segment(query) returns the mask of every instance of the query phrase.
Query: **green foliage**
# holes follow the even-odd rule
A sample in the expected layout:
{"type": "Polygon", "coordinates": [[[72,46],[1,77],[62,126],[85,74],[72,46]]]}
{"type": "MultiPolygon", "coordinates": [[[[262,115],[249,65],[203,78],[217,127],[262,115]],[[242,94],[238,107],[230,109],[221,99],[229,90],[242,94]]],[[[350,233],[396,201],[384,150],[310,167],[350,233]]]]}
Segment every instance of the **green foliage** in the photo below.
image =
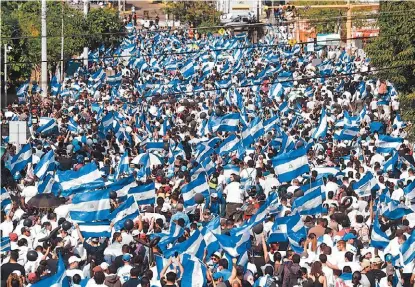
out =
{"type": "Polygon", "coordinates": [[[415,3],[408,1],[402,1],[398,2],[380,2],[380,8],[381,14],[378,20],[378,25],[380,29],[380,36],[372,41],[367,48],[367,53],[376,69],[383,69],[378,72],[378,77],[387,79],[393,82],[397,86],[400,91],[407,92],[414,91],[415,86],[415,32],[415,14],[405,11],[415,9],[415,3]],[[391,68],[397,66],[400,68],[391,68]]]}
{"type": "Polygon", "coordinates": [[[175,20],[179,20],[184,23],[187,22],[193,23],[196,27],[205,27],[214,26],[219,24],[219,19],[220,13],[215,9],[214,4],[206,1],[178,1],[176,2],[167,2],[164,11],[166,14],[173,15],[175,20]]]}
{"type": "MultiPolygon", "coordinates": [[[[67,60],[77,55],[81,54],[84,46],[89,46],[92,50],[102,45],[108,46],[116,41],[121,40],[122,23],[119,18],[116,10],[108,8],[100,9],[94,9],[89,12],[87,20],[84,16],[83,12],[67,5],[66,2],[56,1],[47,1],[47,36],[49,68],[53,70],[56,65],[61,61],[61,46],[62,18],[64,25],[64,60],[67,60]],[[95,35],[98,33],[111,33],[115,32],[118,34],[106,35],[95,35]]],[[[40,64],[41,56],[41,1],[14,2],[10,1],[2,2],[1,17],[1,35],[3,39],[3,43],[13,47],[8,56],[8,62],[31,62],[23,64],[12,64],[8,66],[8,73],[11,81],[20,82],[29,78],[33,68],[38,69],[40,64]],[[24,37],[19,39],[11,40],[10,37],[24,37]]]]}
{"type": "Polygon", "coordinates": [[[118,10],[111,8],[103,8],[101,9],[96,9],[92,10],[88,13],[87,22],[87,26],[91,35],[88,39],[88,45],[93,48],[101,46],[103,44],[107,47],[118,42],[123,38],[121,34],[123,25],[119,18],[118,10]],[[114,33],[110,34],[92,35],[94,34],[98,34],[101,33],[114,33]]]}
{"type": "Polygon", "coordinates": [[[403,120],[407,121],[408,125],[406,129],[407,133],[408,133],[408,137],[407,137],[409,141],[414,142],[415,140],[415,109],[413,109],[413,104],[415,101],[415,93],[411,93],[413,94],[402,94],[399,96],[400,106],[400,113],[403,119],[403,120]]]}
{"type": "MultiPolygon", "coordinates": [[[[337,32],[340,25],[343,31],[344,30],[346,21],[344,17],[346,14],[346,9],[338,8],[309,8],[305,9],[299,8],[297,12],[301,19],[309,19],[312,26],[315,27],[317,33],[333,33],[337,32]]],[[[326,5],[330,4],[332,5],[343,4],[346,2],[342,1],[309,1],[300,0],[296,1],[290,2],[290,5],[299,6],[322,5],[326,5]]]]}
{"type": "MultiPolygon", "coordinates": [[[[27,54],[26,56],[27,46],[25,45],[25,41],[18,39],[8,39],[11,37],[18,37],[22,36],[22,32],[19,25],[17,18],[13,16],[13,11],[19,7],[17,2],[8,1],[6,2],[2,2],[1,9],[1,29],[2,45],[0,48],[3,49],[5,44],[12,48],[7,55],[7,62],[23,62],[27,61],[27,54]]],[[[15,65],[8,65],[8,78],[13,80],[14,79],[18,79],[22,75],[27,78],[30,74],[31,70],[31,65],[27,64],[19,64],[15,65]]],[[[1,57],[1,77],[3,81],[4,70],[3,72],[4,64],[4,57],[1,57]]]]}

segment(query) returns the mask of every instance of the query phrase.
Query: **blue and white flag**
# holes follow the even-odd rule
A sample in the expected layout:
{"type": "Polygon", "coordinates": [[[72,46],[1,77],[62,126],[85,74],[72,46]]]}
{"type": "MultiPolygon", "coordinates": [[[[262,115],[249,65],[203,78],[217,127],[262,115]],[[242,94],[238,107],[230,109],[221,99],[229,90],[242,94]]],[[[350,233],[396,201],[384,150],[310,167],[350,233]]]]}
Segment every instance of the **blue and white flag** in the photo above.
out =
{"type": "Polygon", "coordinates": [[[95,163],[89,163],[77,171],[67,170],[69,171],[62,171],[58,170],[56,174],[56,179],[59,183],[62,189],[62,196],[68,196],[74,193],[80,192],[82,191],[93,190],[97,188],[103,187],[105,184],[101,176],[101,173],[98,169],[95,163]]]}
{"type": "Polygon", "coordinates": [[[122,81],[122,74],[121,72],[117,74],[112,76],[108,76],[107,79],[107,83],[112,87],[116,86],[115,87],[120,85],[122,81]]]}
{"type": "Polygon", "coordinates": [[[54,76],[51,81],[51,94],[54,96],[58,95],[60,93],[61,89],[61,85],[58,81],[56,76],[54,76]]]}
{"type": "Polygon", "coordinates": [[[202,287],[207,286],[207,268],[205,264],[196,257],[188,254],[183,254],[182,260],[182,264],[184,271],[181,282],[181,287],[202,287]]]}
{"type": "Polygon", "coordinates": [[[400,129],[400,128],[404,128],[406,127],[406,123],[402,120],[400,114],[396,114],[396,117],[394,118],[393,125],[394,127],[400,129]]]}
{"type": "Polygon", "coordinates": [[[217,152],[220,156],[221,155],[227,154],[233,151],[237,150],[240,144],[240,139],[234,134],[232,134],[226,138],[221,144],[217,150],[217,152]]]}
{"type": "Polygon", "coordinates": [[[265,133],[273,129],[279,123],[279,119],[278,115],[276,115],[266,120],[265,119],[263,123],[264,131],[265,133]]]}
{"type": "Polygon", "coordinates": [[[415,259],[415,231],[412,231],[412,233],[410,237],[404,242],[400,248],[400,249],[402,256],[403,266],[405,266],[415,259]]]}
{"type": "Polygon", "coordinates": [[[334,135],[334,139],[339,140],[337,141],[349,140],[349,141],[354,139],[358,134],[359,132],[359,127],[357,126],[350,126],[346,125],[340,130],[336,131],[334,135]]]}
{"type": "Polygon", "coordinates": [[[37,189],[38,187],[38,192],[39,194],[44,193],[48,193],[53,192],[56,196],[59,189],[59,185],[51,174],[47,174],[43,179],[41,182],[40,180],[37,189]],[[56,186],[56,191],[55,189],[56,186]]]}
{"type": "Polygon", "coordinates": [[[240,113],[232,113],[221,117],[213,118],[212,116],[209,120],[208,125],[209,125],[209,129],[212,133],[219,132],[234,132],[239,130],[240,113]]]}
{"type": "Polygon", "coordinates": [[[10,168],[12,175],[14,175],[22,170],[26,167],[28,163],[32,161],[32,148],[30,143],[25,145],[24,145],[18,153],[11,159],[10,168]]]}
{"type": "Polygon", "coordinates": [[[66,275],[66,269],[62,257],[59,255],[57,266],[57,270],[55,274],[51,276],[45,278],[31,285],[33,287],[46,287],[44,286],[53,287],[69,287],[69,280],[67,276],[66,275]]]}
{"type": "Polygon", "coordinates": [[[387,208],[383,210],[383,214],[382,215],[392,220],[398,219],[408,214],[413,213],[413,211],[408,207],[395,200],[390,200],[387,204],[387,208]]]}
{"type": "Polygon", "coordinates": [[[388,245],[390,241],[389,237],[386,234],[386,233],[381,230],[380,224],[377,216],[376,215],[374,219],[373,228],[371,234],[371,241],[370,245],[375,248],[381,249],[381,250],[385,249],[388,245]]]}
{"type": "Polygon", "coordinates": [[[377,178],[373,176],[372,172],[368,171],[360,180],[352,185],[353,188],[357,194],[361,197],[370,196],[372,190],[374,191],[379,190],[379,186],[377,183],[377,178]]]}
{"type": "Polygon", "coordinates": [[[162,142],[148,142],[145,144],[146,150],[147,151],[149,152],[154,151],[164,151],[164,143],[162,142]]]}
{"type": "Polygon", "coordinates": [[[280,97],[284,95],[284,88],[281,83],[274,83],[271,87],[269,91],[269,96],[271,99],[275,99],[276,97],[280,97]]]}
{"type": "Polygon", "coordinates": [[[391,136],[385,135],[379,135],[378,142],[377,140],[376,147],[376,152],[381,153],[390,153],[395,150],[397,150],[400,145],[402,144],[403,140],[403,138],[396,138],[391,136]]]}
{"type": "Polygon", "coordinates": [[[26,101],[26,97],[29,86],[29,81],[27,81],[20,85],[19,87],[16,91],[16,95],[18,96],[19,103],[25,103],[26,101]]]}
{"type": "Polygon", "coordinates": [[[384,172],[393,171],[395,166],[398,161],[398,152],[393,150],[392,155],[384,164],[383,168],[384,172]]]}
{"type": "Polygon", "coordinates": [[[130,174],[130,165],[129,158],[127,150],[121,157],[115,172],[114,178],[117,179],[122,175],[126,175],[130,174]]]}
{"type": "Polygon", "coordinates": [[[184,78],[187,79],[191,78],[195,72],[194,65],[194,61],[195,60],[191,59],[189,61],[185,63],[183,67],[182,67],[180,71],[184,78]]]}
{"type": "Polygon", "coordinates": [[[155,202],[156,197],[155,188],[155,184],[156,183],[152,182],[151,183],[137,186],[138,187],[131,188],[128,193],[129,195],[133,195],[138,205],[143,205],[154,204],[155,202]]]}
{"type": "Polygon", "coordinates": [[[251,247],[250,233],[247,231],[238,236],[231,236],[223,234],[215,234],[215,236],[221,248],[228,254],[232,257],[237,257],[250,249],[251,247]]]}
{"type": "Polygon", "coordinates": [[[39,122],[39,126],[36,132],[44,135],[48,135],[53,134],[58,132],[58,126],[56,120],[52,118],[44,117],[40,117],[39,122]]]}
{"type": "Polygon", "coordinates": [[[122,229],[124,225],[124,222],[129,219],[134,220],[139,214],[137,202],[133,196],[129,196],[126,201],[125,201],[121,204],[111,213],[110,218],[113,223],[114,221],[114,226],[113,226],[115,231],[118,231],[122,229]]]}
{"type": "Polygon", "coordinates": [[[72,200],[72,204],[69,209],[70,211],[70,215],[72,220],[82,222],[89,222],[101,220],[107,220],[111,213],[111,207],[110,203],[109,192],[105,190],[97,190],[93,191],[76,194],[72,200]]]}
{"type": "Polygon", "coordinates": [[[0,252],[6,252],[11,250],[10,239],[8,236],[7,237],[3,237],[1,238],[0,247],[0,252]]]}
{"type": "Polygon", "coordinates": [[[42,157],[34,169],[34,173],[39,180],[42,180],[47,173],[55,170],[55,166],[56,166],[55,162],[55,158],[53,150],[50,150],[50,151],[43,155],[42,157]]]}
{"type": "Polygon", "coordinates": [[[137,186],[137,184],[135,179],[131,174],[130,176],[123,178],[112,183],[104,187],[108,192],[113,191],[117,192],[117,197],[121,200],[126,199],[128,194],[128,191],[132,188],[137,186]]]}
{"type": "Polygon", "coordinates": [[[80,223],[79,226],[80,231],[83,237],[86,238],[111,237],[111,228],[109,222],[103,221],[101,222],[90,222],[80,223]]]}
{"type": "Polygon", "coordinates": [[[294,200],[293,204],[292,205],[292,210],[299,213],[301,215],[314,215],[322,213],[323,209],[322,208],[322,204],[323,200],[322,195],[321,186],[318,187],[306,193],[302,196],[294,200]]]}
{"type": "Polygon", "coordinates": [[[199,173],[198,177],[182,187],[181,191],[183,198],[184,204],[186,207],[195,205],[196,203],[194,199],[195,195],[198,193],[202,194],[205,198],[210,195],[209,194],[209,186],[206,180],[206,177],[204,173],[199,173]]]}
{"type": "Polygon", "coordinates": [[[164,256],[167,258],[173,257],[177,251],[178,254],[182,254],[186,253],[195,256],[200,259],[202,259],[206,245],[205,241],[203,236],[199,230],[195,230],[191,236],[186,240],[180,243],[175,244],[172,248],[168,249],[164,252],[164,256]]]}
{"type": "Polygon", "coordinates": [[[77,122],[71,117],[70,117],[68,122],[67,123],[67,129],[72,132],[77,133],[78,133],[80,127],[79,126],[77,122]]]}
{"type": "Polygon", "coordinates": [[[323,108],[320,118],[320,121],[318,126],[314,132],[312,136],[312,138],[316,139],[323,138],[326,136],[327,130],[327,117],[325,108],[323,108]]]}
{"type": "Polygon", "coordinates": [[[307,157],[307,150],[304,148],[295,150],[277,156],[272,159],[272,163],[276,173],[280,182],[288,182],[297,177],[309,171],[309,165],[307,157]]]}
{"type": "Polygon", "coordinates": [[[404,193],[407,199],[411,200],[415,198],[415,181],[414,179],[411,183],[404,188],[404,193]]]}
{"type": "Polygon", "coordinates": [[[286,223],[287,227],[287,230],[288,240],[290,243],[291,247],[297,254],[301,254],[304,251],[302,246],[299,243],[307,238],[307,232],[303,222],[299,214],[297,213],[292,216],[289,216],[289,218],[286,223]]]}
{"type": "Polygon", "coordinates": [[[1,203],[1,209],[4,209],[7,205],[11,203],[11,200],[10,195],[6,188],[2,187],[4,188],[1,188],[0,201],[1,199],[0,205],[1,203]]]}

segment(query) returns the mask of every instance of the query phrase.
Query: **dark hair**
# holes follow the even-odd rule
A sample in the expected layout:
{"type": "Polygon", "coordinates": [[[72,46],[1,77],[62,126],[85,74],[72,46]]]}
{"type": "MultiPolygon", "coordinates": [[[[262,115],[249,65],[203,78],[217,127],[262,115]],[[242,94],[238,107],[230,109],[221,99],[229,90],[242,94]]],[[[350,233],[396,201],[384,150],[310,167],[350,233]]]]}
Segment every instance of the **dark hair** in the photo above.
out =
{"type": "Polygon", "coordinates": [[[228,263],[227,259],[223,258],[219,260],[218,265],[219,266],[223,267],[224,269],[228,269],[228,263]]]}
{"type": "Polygon", "coordinates": [[[353,260],[353,256],[354,257],[353,253],[348,251],[348,252],[345,253],[345,258],[350,262],[354,261],[353,260]]]}
{"type": "Polygon", "coordinates": [[[140,283],[142,287],[145,287],[150,286],[150,282],[149,278],[148,278],[144,276],[144,277],[141,278],[141,282],[140,283]]]}
{"type": "Polygon", "coordinates": [[[316,261],[312,263],[311,267],[310,274],[316,278],[317,281],[318,279],[318,277],[324,274],[322,270],[322,263],[320,261],[316,261]]]}
{"type": "Polygon", "coordinates": [[[94,277],[93,275],[96,284],[103,284],[105,280],[105,275],[103,271],[97,271],[99,272],[95,272],[94,277]]]}
{"type": "Polygon", "coordinates": [[[352,276],[352,283],[354,287],[358,286],[360,285],[360,281],[362,277],[360,272],[359,271],[355,271],[352,276]]]}
{"type": "Polygon", "coordinates": [[[175,282],[176,280],[176,273],[172,272],[168,272],[166,275],[166,280],[170,282],[175,282]]]}
{"type": "Polygon", "coordinates": [[[294,263],[295,263],[299,264],[300,262],[300,258],[301,260],[300,255],[296,254],[295,253],[292,257],[293,264],[294,263]]]}
{"type": "Polygon", "coordinates": [[[111,264],[108,268],[108,270],[110,274],[114,274],[117,273],[117,269],[116,265],[111,264]]]}
{"type": "Polygon", "coordinates": [[[72,278],[73,283],[75,284],[79,284],[81,282],[81,278],[79,274],[74,274],[72,278]]]}
{"type": "Polygon", "coordinates": [[[18,251],[14,250],[13,249],[10,253],[10,258],[13,260],[17,261],[19,257],[19,255],[18,251]]]}
{"type": "Polygon", "coordinates": [[[131,269],[130,272],[131,277],[138,277],[140,274],[140,270],[137,268],[135,267],[131,269]]]}
{"type": "Polygon", "coordinates": [[[265,276],[266,275],[268,275],[272,276],[274,271],[272,266],[267,266],[264,271],[265,276]]]}
{"type": "Polygon", "coordinates": [[[122,247],[122,252],[125,253],[129,253],[130,249],[129,245],[128,244],[124,244],[122,247]]]}
{"type": "Polygon", "coordinates": [[[273,258],[274,258],[274,262],[277,261],[281,261],[282,260],[282,256],[280,252],[275,252],[273,258]]]}
{"type": "Polygon", "coordinates": [[[321,263],[325,264],[327,261],[327,255],[325,254],[320,254],[319,257],[319,261],[320,259],[321,263]]]}
{"type": "Polygon", "coordinates": [[[349,266],[344,266],[343,270],[341,271],[344,273],[352,273],[351,267],[349,266]]]}
{"type": "Polygon", "coordinates": [[[363,217],[362,215],[356,215],[356,222],[359,223],[363,223],[364,218],[363,217]]]}

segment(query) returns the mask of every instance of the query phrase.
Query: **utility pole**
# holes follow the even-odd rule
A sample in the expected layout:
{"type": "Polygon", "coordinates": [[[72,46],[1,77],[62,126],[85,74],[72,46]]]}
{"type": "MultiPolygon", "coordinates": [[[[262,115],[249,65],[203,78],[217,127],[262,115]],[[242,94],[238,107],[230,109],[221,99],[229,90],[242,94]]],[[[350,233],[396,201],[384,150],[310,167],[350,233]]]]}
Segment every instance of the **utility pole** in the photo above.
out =
{"type": "Polygon", "coordinates": [[[122,7],[121,0],[118,0],[118,10],[120,15],[121,15],[122,9],[122,7]]]}
{"type": "Polygon", "coordinates": [[[61,58],[60,75],[60,80],[62,84],[64,77],[64,0],[62,0],[61,5],[62,10],[61,29],[61,58]]]}
{"type": "Polygon", "coordinates": [[[4,97],[5,107],[7,107],[7,61],[8,45],[6,44],[4,44],[4,97]]]}
{"type": "Polygon", "coordinates": [[[48,75],[47,54],[47,23],[46,19],[47,5],[46,0],[42,0],[41,3],[41,37],[42,35],[41,44],[41,82],[42,94],[45,98],[47,96],[48,86],[48,75]]]}
{"type": "MultiPolygon", "coordinates": [[[[83,52],[84,54],[83,59],[84,57],[83,62],[84,66],[88,67],[88,47],[84,47],[84,51],[83,52]]],[[[84,5],[83,9],[84,15],[85,20],[86,20],[88,12],[88,4],[89,0],[83,0],[84,5]]]]}
{"type": "Polygon", "coordinates": [[[349,50],[351,49],[352,27],[352,7],[350,3],[350,0],[347,0],[347,12],[346,17],[347,15],[346,24],[346,31],[347,31],[346,35],[347,40],[346,41],[346,49],[349,50]]]}

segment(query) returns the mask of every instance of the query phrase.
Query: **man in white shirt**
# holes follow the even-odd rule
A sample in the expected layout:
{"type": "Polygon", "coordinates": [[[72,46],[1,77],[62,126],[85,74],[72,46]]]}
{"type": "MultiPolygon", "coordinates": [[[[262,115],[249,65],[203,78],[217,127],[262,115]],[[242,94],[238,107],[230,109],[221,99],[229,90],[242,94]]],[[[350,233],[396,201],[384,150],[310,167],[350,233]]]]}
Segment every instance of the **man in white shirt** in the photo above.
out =
{"type": "Polygon", "coordinates": [[[235,211],[243,205],[244,199],[247,195],[246,191],[245,191],[241,188],[239,180],[239,176],[233,173],[230,175],[231,183],[226,186],[223,192],[223,193],[226,197],[226,217],[229,218],[235,213],[235,211]]]}
{"type": "Polygon", "coordinates": [[[69,267],[66,271],[66,276],[68,276],[72,278],[75,274],[77,274],[83,279],[85,278],[83,272],[77,267],[79,267],[79,263],[81,260],[81,259],[75,256],[71,256],[68,260],[69,267]]]}
{"type": "Polygon", "coordinates": [[[117,274],[120,278],[121,284],[123,284],[130,279],[130,271],[133,267],[130,265],[131,255],[129,254],[125,254],[122,256],[122,260],[124,264],[124,266],[120,267],[117,272],[117,274]]]}
{"type": "Polygon", "coordinates": [[[320,254],[319,257],[320,262],[322,263],[322,272],[323,270],[325,277],[326,275],[327,285],[329,287],[333,287],[335,283],[334,280],[333,270],[329,267],[326,265],[327,261],[327,255],[325,254],[320,254]]]}

